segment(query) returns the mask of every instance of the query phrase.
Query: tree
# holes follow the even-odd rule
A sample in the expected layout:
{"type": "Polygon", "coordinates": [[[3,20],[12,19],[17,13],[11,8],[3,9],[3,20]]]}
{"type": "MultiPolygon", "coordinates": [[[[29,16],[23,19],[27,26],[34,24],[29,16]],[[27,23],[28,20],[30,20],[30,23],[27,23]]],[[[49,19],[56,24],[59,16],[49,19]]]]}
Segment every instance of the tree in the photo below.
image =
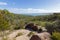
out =
{"type": "Polygon", "coordinates": [[[0,13],[0,30],[3,30],[1,31],[8,29],[9,28],[9,24],[5,19],[1,11],[0,13]]]}
{"type": "Polygon", "coordinates": [[[53,27],[54,25],[54,30],[60,32],[60,20],[56,20],[55,22],[54,20],[53,27]]]}
{"type": "Polygon", "coordinates": [[[52,23],[46,23],[46,26],[45,26],[48,32],[52,35],[52,32],[54,32],[54,27],[52,23]]]}

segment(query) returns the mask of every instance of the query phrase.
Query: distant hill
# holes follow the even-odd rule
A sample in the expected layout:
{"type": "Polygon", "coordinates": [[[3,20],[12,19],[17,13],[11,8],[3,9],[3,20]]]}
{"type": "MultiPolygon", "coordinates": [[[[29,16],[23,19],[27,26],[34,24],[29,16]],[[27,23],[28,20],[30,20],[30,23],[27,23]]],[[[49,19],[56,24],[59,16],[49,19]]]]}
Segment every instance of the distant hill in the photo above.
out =
{"type": "Polygon", "coordinates": [[[29,15],[34,16],[45,15],[50,15],[54,13],[21,13],[24,15],[29,15]]]}

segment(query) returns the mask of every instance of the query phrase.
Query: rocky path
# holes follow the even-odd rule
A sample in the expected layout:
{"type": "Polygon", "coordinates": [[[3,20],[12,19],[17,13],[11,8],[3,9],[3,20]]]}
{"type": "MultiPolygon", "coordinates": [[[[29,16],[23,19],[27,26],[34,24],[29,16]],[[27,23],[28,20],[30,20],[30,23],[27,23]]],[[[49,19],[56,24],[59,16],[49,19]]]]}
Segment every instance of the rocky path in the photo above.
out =
{"type": "Polygon", "coordinates": [[[25,29],[17,30],[12,33],[8,35],[8,37],[11,40],[15,38],[16,40],[20,40],[20,37],[21,39],[25,40],[24,38],[26,38],[26,37],[29,34],[30,31],[29,30],[24,30],[25,29]],[[20,36],[17,36],[19,33],[22,34],[20,36]],[[16,36],[17,36],[17,37],[16,36]]]}
{"type": "MultiPolygon", "coordinates": [[[[23,29],[19,29],[21,30],[16,30],[14,31],[8,35],[7,36],[8,40],[30,40],[31,37],[26,36],[31,32],[31,31],[23,29]]],[[[35,31],[35,35],[39,36],[42,40],[50,40],[50,36],[52,36],[48,33],[46,32],[40,33],[36,33],[35,31]]]]}

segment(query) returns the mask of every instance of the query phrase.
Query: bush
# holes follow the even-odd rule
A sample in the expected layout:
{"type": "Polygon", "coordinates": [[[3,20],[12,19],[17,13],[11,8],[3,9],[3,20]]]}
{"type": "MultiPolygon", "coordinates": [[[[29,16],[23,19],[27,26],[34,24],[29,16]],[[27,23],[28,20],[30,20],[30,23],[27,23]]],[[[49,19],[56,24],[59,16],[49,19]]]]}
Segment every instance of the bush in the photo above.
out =
{"type": "Polygon", "coordinates": [[[48,22],[48,24],[47,22],[45,26],[47,30],[50,34],[52,34],[53,31],[54,33],[54,27],[52,23],[48,22]]]}
{"type": "Polygon", "coordinates": [[[31,32],[27,35],[30,36],[31,36],[35,33],[31,32]]]}
{"type": "Polygon", "coordinates": [[[60,32],[60,20],[57,20],[53,22],[53,27],[54,25],[55,31],[56,31],[60,32]]]}
{"type": "Polygon", "coordinates": [[[20,29],[20,27],[14,27],[14,30],[16,30],[20,29]]]}
{"type": "Polygon", "coordinates": [[[52,37],[53,40],[60,40],[60,33],[58,32],[53,32],[52,37]]]}
{"type": "Polygon", "coordinates": [[[17,37],[23,35],[22,33],[19,33],[15,36],[17,37]]]}

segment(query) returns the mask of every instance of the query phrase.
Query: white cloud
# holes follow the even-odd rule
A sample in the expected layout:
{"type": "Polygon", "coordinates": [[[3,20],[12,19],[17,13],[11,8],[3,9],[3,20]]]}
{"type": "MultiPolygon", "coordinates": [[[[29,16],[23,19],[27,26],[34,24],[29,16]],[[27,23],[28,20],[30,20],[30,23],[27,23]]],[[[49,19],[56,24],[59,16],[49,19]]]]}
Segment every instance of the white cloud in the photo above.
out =
{"type": "Polygon", "coordinates": [[[0,2],[0,5],[7,5],[7,3],[5,2],[0,2]]]}
{"type": "Polygon", "coordinates": [[[17,13],[21,13],[19,14],[24,13],[51,13],[56,12],[60,12],[60,9],[53,9],[49,10],[43,9],[39,9],[29,8],[25,9],[21,8],[10,8],[8,9],[10,12],[17,13]]]}
{"type": "Polygon", "coordinates": [[[16,13],[45,13],[50,12],[50,11],[43,9],[39,9],[29,8],[25,9],[21,8],[11,8],[9,11],[16,13]]]}

